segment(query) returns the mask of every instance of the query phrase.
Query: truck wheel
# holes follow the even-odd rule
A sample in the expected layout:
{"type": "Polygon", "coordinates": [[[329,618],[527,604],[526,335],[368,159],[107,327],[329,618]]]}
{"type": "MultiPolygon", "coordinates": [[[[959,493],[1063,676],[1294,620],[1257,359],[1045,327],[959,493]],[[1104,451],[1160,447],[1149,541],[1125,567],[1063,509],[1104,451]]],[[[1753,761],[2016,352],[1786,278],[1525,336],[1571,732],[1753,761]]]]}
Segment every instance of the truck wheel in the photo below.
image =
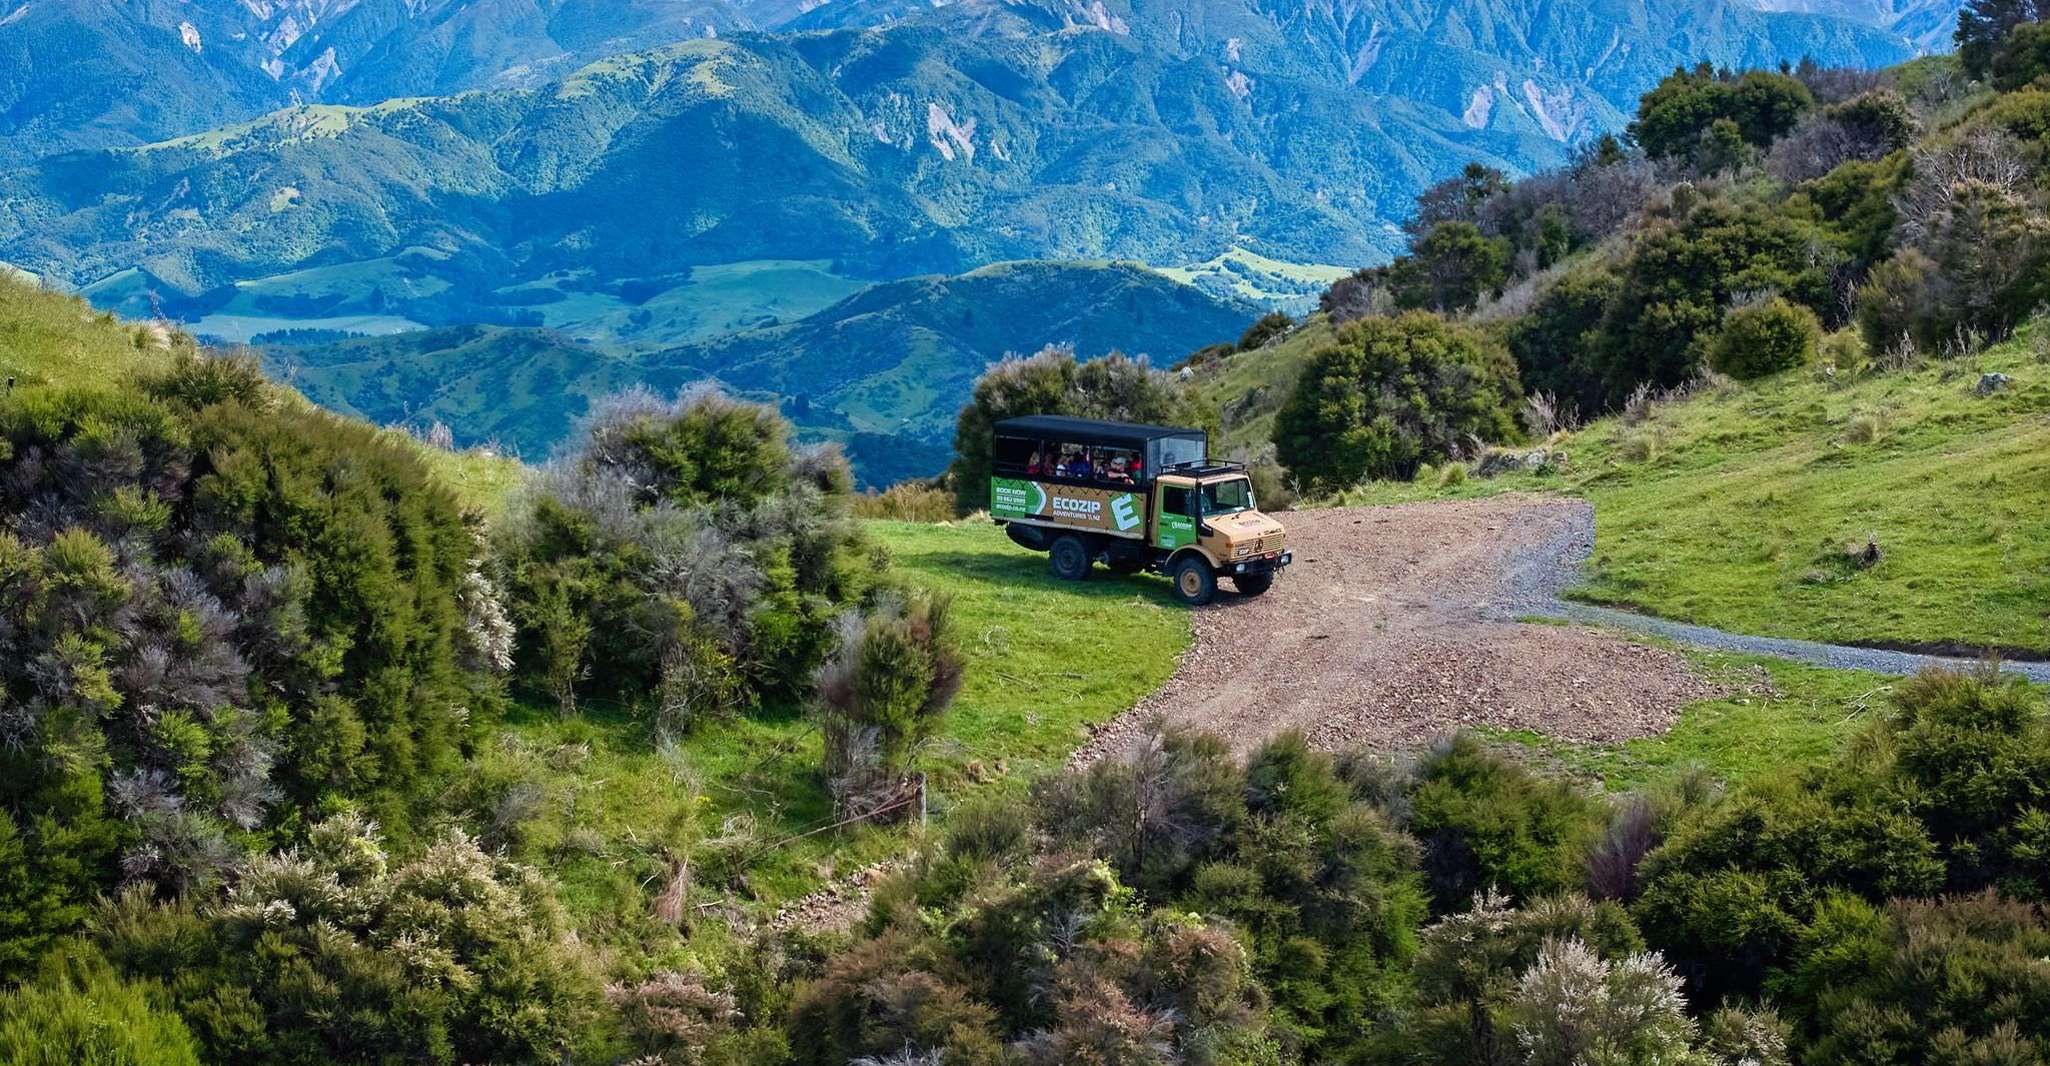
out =
{"type": "Polygon", "coordinates": [[[1241,575],[1235,578],[1234,583],[1240,594],[1247,597],[1257,597],[1267,592],[1273,585],[1275,575],[1271,573],[1241,575]]]}
{"type": "Polygon", "coordinates": [[[1079,581],[1088,578],[1092,565],[1090,554],[1082,540],[1074,535],[1062,535],[1052,543],[1050,557],[1050,572],[1060,580],[1079,581]]]}
{"type": "Polygon", "coordinates": [[[1184,604],[1190,606],[1203,606],[1209,603],[1216,593],[1217,579],[1207,562],[1197,555],[1189,555],[1175,566],[1172,577],[1176,596],[1184,604]]]}

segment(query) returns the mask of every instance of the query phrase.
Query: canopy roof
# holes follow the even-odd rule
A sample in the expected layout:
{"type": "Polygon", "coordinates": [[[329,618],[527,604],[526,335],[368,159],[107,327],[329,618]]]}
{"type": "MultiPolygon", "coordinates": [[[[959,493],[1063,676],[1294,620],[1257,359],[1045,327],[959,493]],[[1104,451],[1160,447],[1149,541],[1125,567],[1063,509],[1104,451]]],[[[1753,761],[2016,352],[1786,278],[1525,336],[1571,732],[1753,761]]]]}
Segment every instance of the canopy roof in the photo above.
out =
{"type": "Polygon", "coordinates": [[[1024,436],[1085,443],[1147,441],[1170,438],[1185,438],[1207,440],[1207,434],[1201,429],[1165,427],[1051,415],[1015,417],[997,422],[994,427],[997,434],[1007,436],[1024,436]]]}

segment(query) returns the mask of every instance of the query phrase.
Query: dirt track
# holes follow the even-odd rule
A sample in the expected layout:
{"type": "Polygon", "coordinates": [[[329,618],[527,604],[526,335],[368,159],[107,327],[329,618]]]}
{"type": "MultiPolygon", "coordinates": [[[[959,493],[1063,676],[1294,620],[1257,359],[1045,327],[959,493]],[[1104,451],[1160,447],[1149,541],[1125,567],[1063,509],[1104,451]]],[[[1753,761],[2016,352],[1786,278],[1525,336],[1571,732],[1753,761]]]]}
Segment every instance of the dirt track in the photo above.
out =
{"type": "Polygon", "coordinates": [[[1678,655],[1595,630],[1514,621],[1544,611],[1553,590],[1567,582],[1546,569],[1562,566],[1560,543],[1592,529],[1584,501],[1501,497],[1472,501],[1300,512],[1285,516],[1297,561],[1267,596],[1249,600],[1226,591],[1196,616],[1196,642],[1167,686],[1106,726],[1073,757],[1077,765],[1124,750],[1153,715],[1216,733],[1243,749],[1285,729],[1301,729],[1318,748],[1408,749],[1450,730],[1478,725],[1531,729],[1569,741],[1613,741],[1662,732],[1686,704],[1719,694],[1678,655]]]}

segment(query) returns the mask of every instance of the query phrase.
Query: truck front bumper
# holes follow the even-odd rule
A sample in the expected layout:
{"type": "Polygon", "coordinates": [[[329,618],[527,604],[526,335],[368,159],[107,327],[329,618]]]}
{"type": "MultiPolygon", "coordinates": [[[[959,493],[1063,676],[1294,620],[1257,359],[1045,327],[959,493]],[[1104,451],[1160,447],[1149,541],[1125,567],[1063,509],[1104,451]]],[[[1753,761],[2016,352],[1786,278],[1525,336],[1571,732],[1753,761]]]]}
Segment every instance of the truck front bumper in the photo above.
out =
{"type": "Polygon", "coordinates": [[[1292,551],[1283,551],[1229,563],[1219,572],[1230,575],[1274,573],[1292,564],[1292,551]]]}

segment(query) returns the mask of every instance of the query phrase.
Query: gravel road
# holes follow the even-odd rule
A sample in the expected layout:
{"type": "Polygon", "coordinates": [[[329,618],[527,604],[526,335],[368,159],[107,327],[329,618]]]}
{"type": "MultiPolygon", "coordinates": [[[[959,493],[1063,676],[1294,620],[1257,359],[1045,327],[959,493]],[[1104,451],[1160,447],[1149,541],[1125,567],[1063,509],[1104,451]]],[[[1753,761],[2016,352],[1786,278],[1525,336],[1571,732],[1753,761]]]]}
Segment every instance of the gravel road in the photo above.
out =
{"type": "MultiPolygon", "coordinates": [[[[1320,748],[1408,748],[1457,728],[1477,726],[1532,730],[1575,742],[1612,742],[1664,732],[1684,705],[1723,694],[1677,654],[1631,641],[1622,631],[1638,631],[1689,645],[1804,660],[1841,668],[1907,675],[1931,665],[1970,666],[1971,661],[1731,634],[1562,600],[1592,549],[1595,516],[1586,501],[1505,496],[1478,500],[1295,512],[1285,517],[1297,562],[1267,596],[1248,600],[1227,592],[1195,616],[1196,641],[1167,686],[1100,730],[1072,758],[1076,766],[1125,750],[1155,715],[1225,736],[1243,750],[1285,729],[1300,729],[1320,748]],[[1534,617],[1559,619],[1564,625],[1519,622],[1534,617]]],[[[2050,663],[2017,663],[2005,668],[2050,682],[2050,663]]]]}

